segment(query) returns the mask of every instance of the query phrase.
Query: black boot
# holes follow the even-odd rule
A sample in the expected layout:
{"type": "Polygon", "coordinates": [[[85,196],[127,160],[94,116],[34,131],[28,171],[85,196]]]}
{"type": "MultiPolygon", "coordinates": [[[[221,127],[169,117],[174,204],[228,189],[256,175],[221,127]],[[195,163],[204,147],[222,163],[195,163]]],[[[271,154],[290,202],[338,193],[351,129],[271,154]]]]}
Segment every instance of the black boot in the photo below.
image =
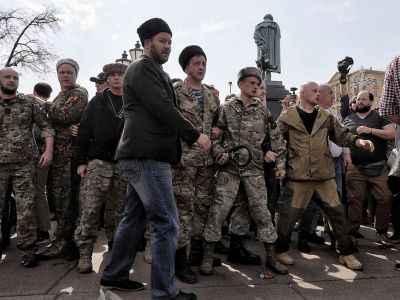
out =
{"type": "Polygon", "coordinates": [[[330,238],[330,244],[331,242],[330,248],[332,251],[336,251],[336,239],[332,231],[328,231],[328,234],[330,238]]]}
{"type": "Polygon", "coordinates": [[[225,246],[222,242],[223,241],[219,241],[215,246],[214,252],[220,254],[224,255],[228,255],[229,253],[229,248],[225,246]]]}
{"type": "Polygon", "coordinates": [[[181,281],[185,283],[192,284],[197,283],[197,276],[196,274],[190,267],[189,261],[187,257],[186,246],[184,247],[178,248],[176,252],[175,263],[175,276],[181,281]]]}
{"type": "Polygon", "coordinates": [[[67,248],[65,256],[66,260],[69,261],[79,260],[80,257],[79,248],[78,248],[73,240],[71,240],[67,242],[67,248]]]}
{"type": "Polygon", "coordinates": [[[203,256],[204,251],[203,249],[203,245],[204,239],[196,239],[192,238],[191,241],[191,246],[189,256],[190,265],[193,266],[200,266],[203,256]]]}
{"type": "Polygon", "coordinates": [[[38,265],[38,258],[36,254],[38,247],[35,245],[31,245],[33,246],[29,247],[21,252],[21,263],[26,267],[34,267],[38,265]]]}
{"type": "Polygon", "coordinates": [[[246,249],[245,245],[245,241],[244,237],[237,235],[233,234],[231,237],[230,242],[229,255],[228,253],[227,259],[229,262],[250,265],[259,265],[261,261],[261,257],[257,255],[252,253],[246,249]]]}
{"type": "Polygon", "coordinates": [[[323,245],[325,244],[325,240],[322,236],[318,236],[316,232],[309,234],[308,238],[308,242],[319,245],[323,245]]]}
{"type": "Polygon", "coordinates": [[[310,253],[311,251],[311,250],[308,243],[308,239],[309,233],[307,232],[298,232],[298,250],[301,252],[306,253],[310,253]]]}
{"type": "MultiPolygon", "coordinates": [[[[204,239],[196,239],[192,238],[191,241],[191,247],[189,255],[189,261],[191,266],[200,266],[202,261],[204,252],[203,247],[204,239]]],[[[213,267],[217,267],[222,265],[222,260],[218,257],[213,256],[213,267]]]]}

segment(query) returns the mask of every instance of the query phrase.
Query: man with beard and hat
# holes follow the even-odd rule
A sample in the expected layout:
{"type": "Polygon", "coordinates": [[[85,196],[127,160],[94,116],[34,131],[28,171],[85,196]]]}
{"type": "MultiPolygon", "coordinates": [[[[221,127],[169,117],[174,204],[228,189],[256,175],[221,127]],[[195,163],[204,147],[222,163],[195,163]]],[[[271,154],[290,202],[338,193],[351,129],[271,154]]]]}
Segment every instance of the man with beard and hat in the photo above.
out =
{"type": "MultiPolygon", "coordinates": [[[[203,232],[209,209],[213,174],[213,160],[210,154],[204,152],[202,148],[196,144],[190,145],[182,141],[182,155],[180,164],[173,168],[173,178],[174,194],[178,209],[180,229],[175,261],[175,276],[183,282],[191,284],[197,282],[197,275],[190,267],[190,265],[200,265],[202,258],[203,232]],[[187,247],[190,243],[190,263],[187,254],[187,247]]],[[[187,76],[185,80],[177,81],[173,84],[177,101],[183,116],[189,120],[197,129],[214,140],[219,137],[221,130],[215,127],[213,123],[216,118],[220,102],[215,89],[202,83],[206,73],[207,61],[206,55],[200,46],[191,45],[184,48],[179,56],[179,63],[187,76]]]]}
{"type": "Polygon", "coordinates": [[[77,151],[76,155],[77,173],[82,179],[79,197],[79,217],[75,234],[75,241],[80,253],[80,258],[77,268],[80,273],[92,273],[92,257],[102,204],[105,203],[105,214],[104,223],[109,249],[113,246],[115,228],[118,226],[123,210],[126,184],[114,157],[123,126],[122,83],[127,66],[120,63],[112,63],[104,66],[103,70],[109,87],[92,98],[85,110],[80,123],[77,139],[77,151]]]}
{"type": "Polygon", "coordinates": [[[173,281],[176,251],[179,231],[178,213],[173,193],[171,164],[177,164],[181,157],[180,137],[190,145],[196,142],[207,152],[212,147],[208,136],[199,132],[179,111],[170,78],[161,67],[168,60],[171,49],[172,33],[167,23],[160,18],[153,18],[143,23],[137,30],[144,50],[144,55],[132,63],[126,72],[123,84],[124,128],[116,153],[116,158],[127,182],[126,200],[124,213],[115,235],[113,249],[100,282],[101,287],[135,291],[143,289],[143,284],[129,279],[130,270],[141,242],[144,228],[148,221],[152,253],[151,286],[151,299],[197,299],[196,294],[181,292],[173,281]]]}
{"type": "Polygon", "coordinates": [[[345,158],[347,169],[345,183],[347,190],[348,222],[351,234],[355,234],[358,230],[362,222],[362,212],[363,204],[368,186],[370,187],[371,193],[376,203],[376,217],[375,224],[376,234],[381,243],[386,246],[392,246],[393,242],[388,237],[387,232],[389,227],[390,217],[391,201],[392,197],[387,183],[388,175],[386,149],[388,140],[394,140],[396,131],[395,125],[385,118],[380,116],[378,112],[372,109],[374,98],[373,94],[367,91],[362,91],[358,93],[356,100],[356,113],[347,117],[344,121],[344,125],[352,132],[372,141],[375,147],[375,151],[371,153],[365,150],[353,147],[349,149],[345,149],[345,158]]]}
{"type": "Polygon", "coordinates": [[[32,133],[33,125],[36,124],[42,130],[41,135],[45,140],[45,150],[39,159],[39,165],[44,166],[51,164],[53,156],[53,151],[54,131],[39,106],[34,100],[23,94],[17,92],[19,85],[19,74],[11,68],[4,68],[0,70],[0,216],[4,205],[10,179],[14,193],[16,202],[18,222],[17,223],[17,246],[22,252],[22,264],[28,267],[34,266],[38,263],[35,253],[37,250],[35,244],[37,236],[37,229],[34,208],[35,187],[34,183],[36,163],[38,152],[32,133]]]}

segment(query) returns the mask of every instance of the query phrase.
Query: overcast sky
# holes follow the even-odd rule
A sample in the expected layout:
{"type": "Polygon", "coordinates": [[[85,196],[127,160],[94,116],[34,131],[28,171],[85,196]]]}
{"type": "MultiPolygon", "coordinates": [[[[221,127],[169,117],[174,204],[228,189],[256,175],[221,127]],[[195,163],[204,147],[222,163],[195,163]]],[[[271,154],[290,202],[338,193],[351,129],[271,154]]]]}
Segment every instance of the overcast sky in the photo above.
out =
{"type": "MultiPolygon", "coordinates": [[[[115,0],[111,1],[99,0],[16,0],[10,1],[0,0],[1,7],[24,7],[38,11],[48,4],[59,9],[63,22],[57,36],[52,36],[49,40],[59,58],[69,57],[74,59],[80,64],[78,83],[89,89],[90,97],[94,95],[95,89],[89,78],[98,74],[103,65],[115,61],[123,51],[132,48],[138,39],[136,28],[146,20],[153,17],[161,17],[169,24],[173,34],[172,53],[164,68],[172,78],[185,76],[178,63],[179,52],[187,45],[196,44],[202,47],[208,58],[207,72],[204,82],[212,84],[221,91],[221,100],[229,91],[228,81],[233,81],[233,92],[239,92],[236,83],[236,74],[242,67],[255,65],[257,49],[253,39],[254,27],[262,21],[265,14],[270,13],[281,28],[281,56],[282,74],[273,74],[272,80],[281,80],[287,89],[309,80],[327,82],[336,70],[336,62],[347,55],[353,57],[355,62],[354,69],[362,67],[384,70],[392,58],[400,52],[400,2],[396,0],[375,1],[371,0],[262,0],[220,0],[162,0],[115,0]]],[[[20,92],[30,92],[37,81],[45,81],[53,85],[54,97],[59,90],[55,72],[39,77],[24,70],[21,74],[20,92]]]]}

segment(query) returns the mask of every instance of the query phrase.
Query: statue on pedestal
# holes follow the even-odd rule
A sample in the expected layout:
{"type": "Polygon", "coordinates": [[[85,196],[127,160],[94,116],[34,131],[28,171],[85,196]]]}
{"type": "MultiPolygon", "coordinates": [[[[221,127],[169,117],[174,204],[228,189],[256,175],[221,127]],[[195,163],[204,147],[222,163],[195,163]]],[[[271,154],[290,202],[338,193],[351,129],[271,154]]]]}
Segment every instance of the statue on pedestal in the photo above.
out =
{"type": "Polygon", "coordinates": [[[259,23],[255,28],[254,35],[254,39],[257,46],[257,59],[256,63],[262,74],[263,80],[267,81],[271,81],[271,72],[281,73],[280,56],[280,29],[278,24],[273,21],[273,16],[267,13],[264,18],[263,22],[259,23]]]}

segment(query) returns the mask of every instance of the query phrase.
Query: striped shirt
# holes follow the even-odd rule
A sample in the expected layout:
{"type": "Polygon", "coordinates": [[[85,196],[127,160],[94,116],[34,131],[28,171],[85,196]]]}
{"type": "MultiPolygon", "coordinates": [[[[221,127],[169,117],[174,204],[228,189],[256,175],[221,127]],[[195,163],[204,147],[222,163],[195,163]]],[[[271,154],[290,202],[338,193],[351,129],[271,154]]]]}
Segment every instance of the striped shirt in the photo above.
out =
{"type": "Polygon", "coordinates": [[[199,104],[202,108],[204,111],[204,102],[203,89],[194,89],[192,88],[193,95],[194,95],[199,104]]]}
{"type": "Polygon", "coordinates": [[[383,116],[391,116],[400,115],[400,56],[396,56],[389,65],[386,71],[385,76],[381,99],[379,109],[379,113],[383,116]]]}

